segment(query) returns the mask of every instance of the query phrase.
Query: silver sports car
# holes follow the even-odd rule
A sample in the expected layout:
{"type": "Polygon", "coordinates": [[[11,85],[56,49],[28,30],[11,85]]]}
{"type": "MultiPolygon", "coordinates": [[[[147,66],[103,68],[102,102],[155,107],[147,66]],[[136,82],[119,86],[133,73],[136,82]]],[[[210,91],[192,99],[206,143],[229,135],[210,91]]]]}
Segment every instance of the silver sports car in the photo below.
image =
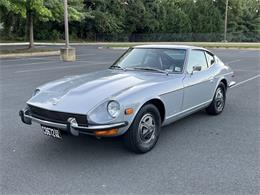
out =
{"type": "Polygon", "coordinates": [[[152,149],[155,145],[159,137],[161,127],[197,111],[205,108],[207,113],[214,115],[220,114],[223,110],[225,105],[227,89],[236,83],[232,80],[235,73],[215,55],[211,52],[203,48],[189,46],[169,45],[144,45],[131,48],[124,53],[109,69],[89,74],[70,76],[48,83],[37,88],[34,92],[32,97],[27,102],[27,106],[19,113],[22,121],[30,126],[33,121],[40,124],[44,134],[57,138],[61,138],[65,132],[75,136],[82,134],[87,134],[99,137],[105,137],[122,136],[128,148],[137,153],[144,153],[152,149]]]}

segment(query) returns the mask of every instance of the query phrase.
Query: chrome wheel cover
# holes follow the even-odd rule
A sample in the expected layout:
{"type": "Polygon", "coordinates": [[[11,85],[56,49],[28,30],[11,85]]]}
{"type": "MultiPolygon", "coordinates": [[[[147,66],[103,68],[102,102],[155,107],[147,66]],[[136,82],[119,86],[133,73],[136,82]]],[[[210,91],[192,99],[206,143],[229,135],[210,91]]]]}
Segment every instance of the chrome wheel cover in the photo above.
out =
{"type": "Polygon", "coordinates": [[[217,111],[220,112],[223,110],[225,104],[225,100],[224,93],[222,88],[218,88],[216,92],[215,99],[215,103],[217,111]]]}
{"type": "Polygon", "coordinates": [[[156,125],[154,117],[151,114],[147,113],[141,119],[139,123],[138,130],[139,135],[140,139],[143,143],[148,143],[152,140],[155,139],[156,125]]]}

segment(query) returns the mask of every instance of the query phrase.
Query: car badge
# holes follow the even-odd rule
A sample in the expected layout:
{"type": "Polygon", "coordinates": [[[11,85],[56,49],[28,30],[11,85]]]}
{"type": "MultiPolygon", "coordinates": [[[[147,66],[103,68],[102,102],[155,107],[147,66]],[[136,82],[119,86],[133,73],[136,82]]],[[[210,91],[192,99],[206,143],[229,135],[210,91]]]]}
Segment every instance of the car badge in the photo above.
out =
{"type": "Polygon", "coordinates": [[[52,105],[56,105],[59,101],[61,99],[54,98],[52,99],[51,100],[52,105]]]}

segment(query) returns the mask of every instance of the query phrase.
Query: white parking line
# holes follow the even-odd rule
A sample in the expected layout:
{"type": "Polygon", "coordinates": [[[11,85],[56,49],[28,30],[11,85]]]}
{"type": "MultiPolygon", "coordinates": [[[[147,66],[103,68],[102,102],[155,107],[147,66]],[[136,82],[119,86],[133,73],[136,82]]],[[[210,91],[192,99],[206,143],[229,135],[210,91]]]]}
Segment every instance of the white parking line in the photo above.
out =
{"type": "Polygon", "coordinates": [[[107,65],[111,64],[112,66],[113,61],[101,62],[94,61],[84,60],[78,60],[75,62],[83,62],[95,64],[109,64],[107,65]]]}
{"type": "Polygon", "coordinates": [[[243,84],[255,79],[259,77],[260,77],[260,74],[255,76],[240,82],[239,82],[235,85],[230,88],[232,88],[237,87],[243,84]]]}
{"type": "Polygon", "coordinates": [[[61,66],[57,67],[45,68],[32,69],[28,70],[17,71],[14,73],[19,73],[34,72],[40,71],[51,70],[62,69],[69,68],[87,66],[85,65],[81,65],[79,66],[73,65],[69,66],[61,66]]]}
{"type": "Polygon", "coordinates": [[[236,60],[225,62],[225,64],[229,64],[241,61],[241,59],[238,59],[236,60]]]}
{"type": "Polygon", "coordinates": [[[17,65],[19,66],[15,65],[9,65],[11,66],[5,65],[5,67],[19,67],[31,65],[40,64],[44,64],[53,63],[56,61],[50,60],[52,61],[41,62],[43,61],[39,62],[37,62],[22,64],[17,65]]]}
{"type": "MultiPolygon", "coordinates": [[[[54,62],[61,63],[62,63],[62,61],[55,59],[55,60],[53,59],[48,61],[35,62],[22,64],[16,65],[12,65],[8,66],[7,64],[3,65],[6,67],[4,68],[13,67],[18,67],[29,66],[37,64],[41,65],[41,64],[56,63],[54,62]]],[[[97,62],[93,61],[88,61],[82,60],[78,60],[74,62],[77,62],[75,63],[80,62],[95,63],[97,62]]]]}
{"type": "Polygon", "coordinates": [[[248,72],[259,73],[260,71],[260,70],[252,70],[238,69],[233,69],[235,73],[236,72],[248,72]]]}
{"type": "Polygon", "coordinates": [[[76,57],[83,56],[90,56],[99,55],[97,54],[80,54],[75,56],[78,56],[76,57]]]}
{"type": "MultiPolygon", "coordinates": [[[[20,73],[35,72],[42,71],[53,70],[60,69],[69,68],[73,68],[84,67],[94,65],[92,64],[86,64],[82,65],[77,65],[61,66],[56,67],[44,68],[40,68],[34,69],[24,70],[13,72],[16,73],[20,73]]],[[[95,65],[104,65],[108,64],[109,66],[109,63],[108,62],[105,62],[101,63],[95,63],[95,65]]],[[[90,61],[78,61],[80,63],[82,62],[85,63],[90,61]]]]}
{"type": "Polygon", "coordinates": [[[0,62],[9,62],[23,60],[32,60],[36,59],[37,61],[37,59],[42,60],[46,60],[44,59],[49,60],[51,59],[49,58],[54,58],[50,60],[52,60],[56,58],[57,59],[59,59],[59,56],[44,56],[46,57],[19,57],[11,59],[0,59],[0,62]]]}
{"type": "MultiPolygon", "coordinates": [[[[17,61],[22,60],[32,60],[36,59],[37,61],[37,59],[42,60],[55,60],[59,59],[59,58],[58,54],[57,56],[53,56],[37,57],[20,57],[20,58],[18,57],[14,59],[0,59],[0,63],[7,62],[17,61]],[[52,59],[49,58],[54,58],[52,59]]],[[[76,55],[76,57],[85,56],[93,56],[98,54],[78,54],[80,55],[76,55]]]]}

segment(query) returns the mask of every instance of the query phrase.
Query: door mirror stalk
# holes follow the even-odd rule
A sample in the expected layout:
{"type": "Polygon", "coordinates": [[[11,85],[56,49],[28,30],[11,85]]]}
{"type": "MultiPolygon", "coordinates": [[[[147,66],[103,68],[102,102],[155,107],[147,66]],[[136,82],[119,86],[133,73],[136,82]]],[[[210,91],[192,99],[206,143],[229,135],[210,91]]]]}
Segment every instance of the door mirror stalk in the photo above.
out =
{"type": "Polygon", "coordinates": [[[193,69],[191,74],[192,76],[194,72],[201,71],[202,67],[203,66],[193,66],[193,69]]]}

